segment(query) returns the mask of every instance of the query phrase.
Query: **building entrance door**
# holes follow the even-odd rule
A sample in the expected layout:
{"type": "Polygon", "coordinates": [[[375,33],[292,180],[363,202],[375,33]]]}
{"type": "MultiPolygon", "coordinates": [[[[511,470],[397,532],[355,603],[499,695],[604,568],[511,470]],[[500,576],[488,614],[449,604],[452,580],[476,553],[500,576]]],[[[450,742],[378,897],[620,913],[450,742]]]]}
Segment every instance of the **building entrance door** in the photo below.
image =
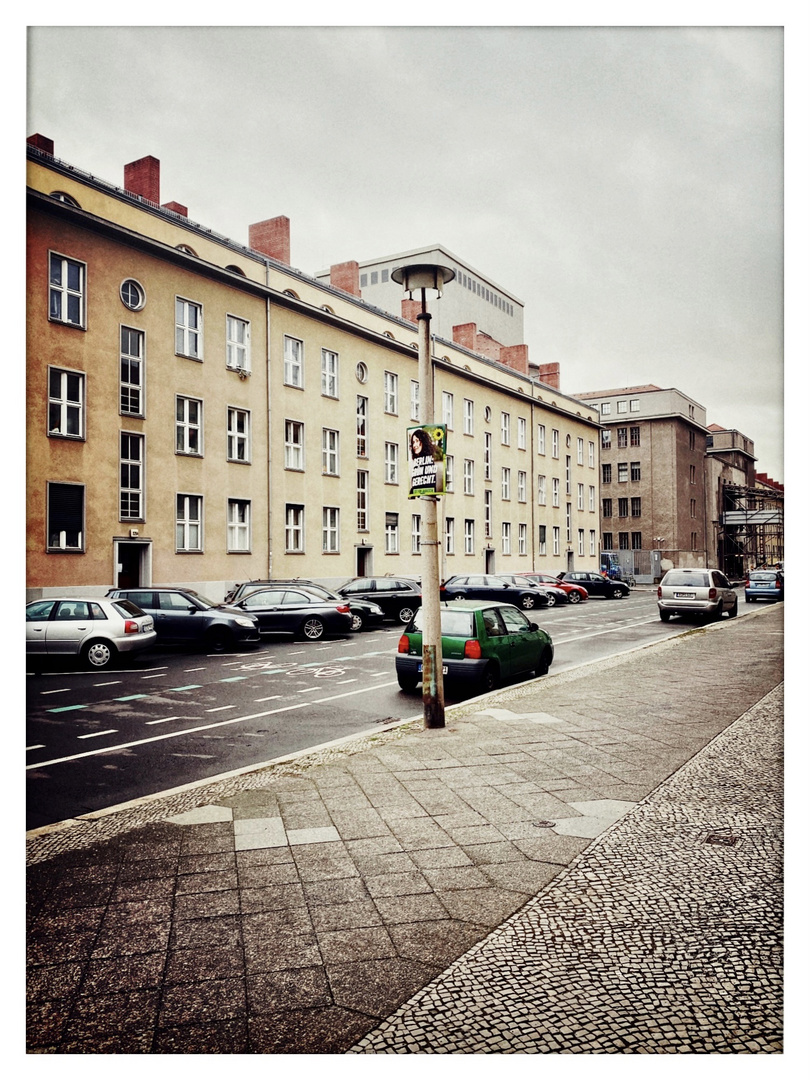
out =
{"type": "Polygon", "coordinates": [[[150,563],[150,544],[146,542],[130,541],[117,541],[115,557],[116,565],[115,583],[117,588],[134,588],[151,584],[150,563]]]}
{"type": "Polygon", "coordinates": [[[372,576],[372,556],[373,548],[369,546],[358,546],[356,550],[356,576],[361,577],[365,577],[372,576]]]}

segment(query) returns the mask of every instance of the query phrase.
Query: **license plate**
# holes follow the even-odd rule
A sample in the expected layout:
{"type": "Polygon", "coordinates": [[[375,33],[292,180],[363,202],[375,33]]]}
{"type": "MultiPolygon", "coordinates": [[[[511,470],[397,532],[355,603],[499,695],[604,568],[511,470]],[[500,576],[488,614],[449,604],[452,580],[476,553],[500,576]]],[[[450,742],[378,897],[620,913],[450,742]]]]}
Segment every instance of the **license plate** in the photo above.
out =
{"type": "MultiPolygon", "coordinates": [[[[443,665],[442,670],[442,674],[444,675],[448,674],[448,667],[445,665],[443,665]]],[[[423,673],[423,665],[420,663],[418,666],[418,673],[423,673]]]]}
{"type": "Polygon", "coordinates": [[[676,592],[674,595],[675,598],[686,599],[694,599],[696,594],[690,593],[676,592]]]}

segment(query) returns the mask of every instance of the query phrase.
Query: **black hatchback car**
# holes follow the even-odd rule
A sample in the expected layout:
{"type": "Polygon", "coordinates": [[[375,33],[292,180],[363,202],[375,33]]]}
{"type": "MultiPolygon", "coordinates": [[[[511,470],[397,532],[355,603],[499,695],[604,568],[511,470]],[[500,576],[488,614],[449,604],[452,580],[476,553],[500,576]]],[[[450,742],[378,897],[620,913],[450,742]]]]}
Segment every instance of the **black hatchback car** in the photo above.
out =
{"type": "Polygon", "coordinates": [[[106,595],[112,599],[127,599],[153,618],[158,644],[196,645],[213,652],[221,652],[245,643],[258,643],[260,639],[258,621],[254,616],[227,605],[217,604],[189,588],[112,588],[106,595]]]}
{"type": "Polygon", "coordinates": [[[260,633],[264,635],[277,634],[289,634],[307,640],[316,641],[328,634],[344,635],[353,629],[349,603],[344,598],[326,599],[309,589],[281,584],[265,587],[248,593],[235,605],[237,610],[243,611],[258,620],[260,633]]]}
{"type": "Polygon", "coordinates": [[[383,576],[381,577],[361,577],[348,582],[338,589],[338,593],[350,601],[357,599],[369,600],[381,607],[386,618],[397,620],[403,624],[409,623],[417,609],[421,607],[422,600],[421,587],[417,581],[407,578],[383,576]]]}
{"type": "Polygon", "coordinates": [[[549,599],[544,590],[533,582],[515,576],[513,581],[497,575],[480,574],[476,575],[456,575],[446,580],[440,590],[441,601],[468,599],[499,601],[517,606],[524,610],[544,608],[549,606],[549,599]]]}
{"type": "Polygon", "coordinates": [[[587,590],[589,596],[598,596],[615,599],[625,598],[629,595],[630,589],[628,585],[621,581],[604,578],[600,573],[579,571],[565,573],[558,575],[558,580],[582,586],[587,590]]]}

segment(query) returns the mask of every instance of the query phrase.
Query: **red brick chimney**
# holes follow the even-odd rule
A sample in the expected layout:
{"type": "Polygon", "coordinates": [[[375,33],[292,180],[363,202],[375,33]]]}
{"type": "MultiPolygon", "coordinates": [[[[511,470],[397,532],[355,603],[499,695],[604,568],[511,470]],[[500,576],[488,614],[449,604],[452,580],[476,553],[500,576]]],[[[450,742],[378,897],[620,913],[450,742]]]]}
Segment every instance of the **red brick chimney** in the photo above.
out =
{"type": "Polygon", "coordinates": [[[124,166],[124,190],[160,205],[160,161],[152,156],[147,156],[124,166]]]}
{"type": "Polygon", "coordinates": [[[475,347],[477,332],[477,327],[475,323],[469,323],[453,326],[452,331],[453,341],[463,347],[471,351],[475,351],[475,347]]]}
{"type": "Polygon", "coordinates": [[[404,320],[417,325],[417,317],[421,312],[422,308],[421,301],[414,300],[407,298],[403,298],[401,302],[401,315],[404,320]]]}
{"type": "Polygon", "coordinates": [[[162,208],[168,209],[184,217],[188,217],[188,208],[182,204],[172,201],[162,204],[162,208]]]}
{"type": "Polygon", "coordinates": [[[27,138],[27,144],[32,146],[52,156],[54,153],[54,141],[40,134],[35,134],[27,138]]]}
{"type": "Polygon", "coordinates": [[[360,297],[361,293],[359,285],[359,263],[355,261],[348,261],[343,263],[330,266],[330,285],[355,296],[360,297]]]}
{"type": "Polygon", "coordinates": [[[560,366],[558,362],[538,366],[538,377],[541,382],[555,389],[560,390],[560,366]]]}
{"type": "Polygon", "coordinates": [[[252,249],[268,256],[286,265],[290,265],[290,219],[284,215],[249,225],[249,233],[248,246],[252,249]]]}

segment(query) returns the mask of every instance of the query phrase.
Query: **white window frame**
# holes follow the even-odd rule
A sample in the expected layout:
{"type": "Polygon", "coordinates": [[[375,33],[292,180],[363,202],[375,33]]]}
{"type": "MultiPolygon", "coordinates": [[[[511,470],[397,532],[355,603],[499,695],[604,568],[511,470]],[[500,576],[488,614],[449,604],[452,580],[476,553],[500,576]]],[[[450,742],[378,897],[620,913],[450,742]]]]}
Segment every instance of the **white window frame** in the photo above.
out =
{"type": "Polygon", "coordinates": [[[551,454],[552,458],[558,459],[560,446],[559,431],[558,429],[552,429],[552,449],[551,454]]]}
{"type": "Polygon", "coordinates": [[[538,477],[538,505],[547,506],[547,489],[546,476],[541,473],[538,477]]]}
{"type": "Polygon", "coordinates": [[[518,470],[517,477],[517,496],[518,502],[525,503],[527,500],[527,474],[525,470],[518,470]]]}
{"type": "Polygon", "coordinates": [[[445,492],[450,493],[454,491],[454,455],[446,455],[445,460],[445,492]]]}
{"type": "Polygon", "coordinates": [[[79,441],[85,441],[86,421],[86,376],[84,372],[70,369],[51,364],[48,368],[48,410],[47,414],[48,436],[79,441]],[[75,381],[78,397],[71,397],[70,384],[75,381]],[[75,420],[78,431],[74,432],[67,431],[71,420],[75,420]],[[53,393],[54,376],[58,376],[59,386],[57,393],[53,393]],[[58,411],[58,423],[52,426],[52,419],[58,411]]]}
{"type": "Polygon", "coordinates": [[[304,346],[303,341],[288,335],[284,335],[284,384],[302,390],[304,386],[304,346]]]}
{"type": "Polygon", "coordinates": [[[584,465],[584,439],[580,437],[577,437],[577,446],[576,450],[577,464],[580,465],[584,465]]]}
{"type": "Polygon", "coordinates": [[[501,445],[510,446],[511,432],[511,418],[509,413],[505,411],[501,411],[501,445]]]}
{"type": "Polygon", "coordinates": [[[484,490],[484,516],[485,538],[492,538],[493,502],[491,489],[484,490]]]}
{"type": "Polygon", "coordinates": [[[501,547],[501,551],[503,555],[511,555],[511,523],[505,520],[502,524],[501,547]]]}
{"type": "Polygon", "coordinates": [[[474,555],[475,551],[475,523],[474,519],[464,519],[464,555],[474,555]]]}
{"type": "Polygon", "coordinates": [[[119,331],[119,411],[121,415],[143,417],[145,413],[145,386],[144,382],[145,370],[145,331],[122,324],[119,331]],[[137,352],[132,350],[133,343],[137,343],[137,352]],[[132,408],[133,401],[138,405],[132,408]]]}
{"type": "Polygon", "coordinates": [[[589,512],[594,513],[596,509],[596,489],[594,485],[589,485],[588,494],[588,506],[589,512]]]}
{"type": "Polygon", "coordinates": [[[589,530],[589,554],[593,557],[596,553],[596,530],[589,530]]]}
{"type": "Polygon", "coordinates": [[[491,480],[492,476],[492,434],[488,431],[484,433],[484,480],[491,480]]]}
{"type": "Polygon", "coordinates": [[[246,499],[229,498],[227,504],[227,519],[226,523],[227,543],[227,552],[232,553],[249,553],[251,549],[251,501],[246,499]]]}
{"type": "Polygon", "coordinates": [[[507,501],[511,499],[511,469],[508,467],[502,467],[501,486],[501,494],[502,500],[507,501]]]}
{"type": "Polygon", "coordinates": [[[399,554],[399,514],[394,512],[386,512],[385,519],[385,554],[399,554]]]}
{"type": "Polygon", "coordinates": [[[588,467],[593,469],[595,466],[595,443],[589,440],[588,445],[588,467]]]}
{"type": "Polygon", "coordinates": [[[326,397],[337,399],[339,395],[339,353],[322,347],[321,354],[321,394],[326,397]]]}
{"type": "Polygon", "coordinates": [[[411,514],[411,550],[412,554],[421,554],[421,514],[411,514]]]}
{"type": "Polygon", "coordinates": [[[538,554],[544,557],[547,553],[547,527],[544,523],[538,526],[538,554]]]}
{"type": "Polygon", "coordinates": [[[250,322],[235,315],[226,314],[226,365],[227,369],[250,373],[251,369],[250,330],[250,322]]]}
{"type": "Polygon", "coordinates": [[[577,489],[577,509],[580,511],[584,511],[584,484],[578,482],[577,489]]]}
{"type": "Polygon", "coordinates": [[[287,553],[305,553],[305,507],[300,504],[287,503],[285,507],[285,549],[287,553]]]}
{"type": "Polygon", "coordinates": [[[578,554],[580,557],[584,556],[585,550],[585,529],[578,529],[578,554]]]}
{"type": "Polygon", "coordinates": [[[175,419],[175,450],[176,454],[189,456],[202,457],[204,453],[203,440],[203,403],[202,399],[177,394],[176,398],[175,419]],[[196,420],[192,419],[192,406],[196,406],[196,420]]]}
{"type": "Polygon", "coordinates": [[[474,461],[470,458],[465,458],[463,464],[463,491],[464,495],[474,495],[474,461]]]}
{"type": "Polygon", "coordinates": [[[322,474],[329,476],[340,476],[340,438],[338,429],[322,428],[322,474]]]}
{"type": "Polygon", "coordinates": [[[442,391],[442,422],[449,430],[453,429],[454,423],[454,395],[450,392],[446,391],[442,391]]]}
{"type": "Polygon", "coordinates": [[[305,468],[305,426],[303,422],[285,418],[285,469],[302,472],[305,468]]]}
{"type": "Polygon", "coordinates": [[[145,436],[141,433],[123,431],[119,432],[119,521],[143,521],[145,517],[144,497],[145,489],[144,475],[145,467],[145,436]],[[137,457],[131,454],[133,446],[138,448],[137,457]]]}
{"type": "Polygon", "coordinates": [[[251,463],[251,411],[228,405],[227,414],[227,461],[247,464],[251,463]]]}
{"type": "Polygon", "coordinates": [[[527,527],[526,523],[518,523],[518,556],[525,556],[527,553],[527,527]]]}
{"type": "Polygon", "coordinates": [[[326,506],[322,507],[322,554],[338,554],[340,550],[340,511],[339,507],[326,506]]]}
{"type": "Polygon", "coordinates": [[[202,304],[176,295],[175,300],[175,354],[181,356],[199,361],[203,360],[203,308],[202,304]]]}
{"type": "Polygon", "coordinates": [[[198,494],[178,493],[176,497],[176,553],[198,553],[203,551],[204,507],[203,496],[198,494]]]}
{"type": "Polygon", "coordinates": [[[84,544],[86,509],[86,485],[67,482],[48,481],[46,485],[46,532],[47,552],[59,552],[66,551],[78,553],[85,551],[84,544]],[[60,530],[57,538],[57,542],[53,543],[52,531],[54,527],[53,520],[55,509],[52,504],[52,494],[55,488],[70,488],[80,490],[81,502],[81,519],[80,526],[76,533],[76,544],[68,544],[68,531],[64,529],[60,530]]]}
{"type": "Polygon", "coordinates": [[[546,452],[546,428],[544,424],[538,424],[537,429],[537,454],[545,456],[546,452]]]}
{"type": "Polygon", "coordinates": [[[369,497],[369,474],[368,470],[356,470],[356,496],[357,532],[368,532],[369,497]]]}
{"type": "Polygon", "coordinates": [[[356,402],[356,456],[362,458],[368,457],[368,409],[369,401],[368,397],[361,395],[357,395],[356,402]]]}
{"type": "Polygon", "coordinates": [[[420,383],[416,380],[410,380],[410,415],[412,420],[418,422],[420,414],[420,383]]]}
{"type": "Polygon", "coordinates": [[[50,250],[48,267],[49,281],[49,300],[48,315],[49,321],[84,329],[86,325],[86,288],[87,270],[86,263],[60,254],[50,250]],[[70,269],[75,267],[78,272],[78,282],[71,283],[70,269]],[[54,272],[58,265],[58,274],[54,272]]]}
{"type": "Polygon", "coordinates": [[[391,415],[398,415],[398,374],[386,370],[384,373],[384,413],[391,415]]]}
{"type": "Polygon", "coordinates": [[[552,526],[552,553],[555,557],[560,555],[560,526],[552,526]]]}
{"type": "Polygon", "coordinates": [[[454,517],[445,517],[445,554],[450,555],[455,554],[455,521],[454,517]]]}
{"type": "Polygon", "coordinates": [[[517,448],[520,450],[526,450],[527,423],[525,417],[518,417],[517,424],[517,448]]]}
{"type": "Polygon", "coordinates": [[[556,478],[552,478],[552,507],[560,507],[560,479],[555,477],[556,478]]]}
{"type": "Polygon", "coordinates": [[[472,399],[463,398],[463,433],[470,436],[474,435],[474,403],[472,399]]]}
{"type": "Polygon", "coordinates": [[[395,442],[390,442],[386,441],[384,451],[384,475],[386,484],[399,484],[399,444],[395,442]]]}

